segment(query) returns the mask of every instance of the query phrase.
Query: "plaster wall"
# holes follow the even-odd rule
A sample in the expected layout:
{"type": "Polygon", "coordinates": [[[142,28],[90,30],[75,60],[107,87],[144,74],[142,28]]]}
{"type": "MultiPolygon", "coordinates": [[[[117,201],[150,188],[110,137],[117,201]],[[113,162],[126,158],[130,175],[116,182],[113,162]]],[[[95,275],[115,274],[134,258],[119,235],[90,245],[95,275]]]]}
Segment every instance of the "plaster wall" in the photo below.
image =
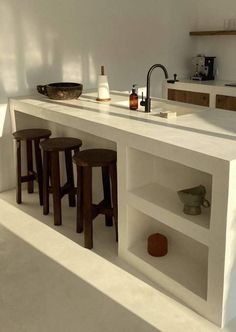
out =
{"type": "MultiPolygon", "coordinates": [[[[0,0],[0,20],[1,24],[0,35],[0,142],[0,191],[14,186],[13,152],[9,114],[6,110],[7,97],[35,93],[35,88],[37,84],[60,81],[69,81],[82,82],[87,90],[96,87],[96,80],[101,64],[105,65],[106,71],[109,77],[110,88],[115,89],[128,90],[134,82],[141,86],[145,85],[147,70],[153,63],[162,63],[168,68],[170,76],[175,72],[186,74],[189,70],[188,66],[191,58],[195,53],[194,48],[194,43],[188,35],[188,31],[195,25],[195,0],[148,0],[144,1],[138,0],[79,0],[49,0],[0,0]]],[[[161,82],[164,74],[157,71],[153,75],[153,94],[161,96],[161,82]]]]}
{"type": "MultiPolygon", "coordinates": [[[[236,50],[236,36],[211,36],[207,37],[193,37],[197,47],[197,53],[217,57],[217,62],[218,72],[217,78],[219,79],[236,81],[236,64],[235,60],[236,50]]],[[[199,30],[224,30],[224,21],[230,19],[236,19],[236,2],[233,0],[206,0],[208,1],[201,0],[197,1],[198,10],[197,21],[197,25],[199,30]]],[[[236,30],[236,21],[234,30],[236,30]]]]}

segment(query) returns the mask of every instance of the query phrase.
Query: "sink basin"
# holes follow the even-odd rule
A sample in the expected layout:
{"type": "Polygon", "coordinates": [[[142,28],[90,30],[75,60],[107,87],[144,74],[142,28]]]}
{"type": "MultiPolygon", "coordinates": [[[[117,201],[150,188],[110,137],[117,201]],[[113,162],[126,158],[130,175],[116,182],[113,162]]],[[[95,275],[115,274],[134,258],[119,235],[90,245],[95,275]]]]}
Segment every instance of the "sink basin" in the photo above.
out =
{"type": "MultiPolygon", "coordinates": [[[[129,100],[121,100],[123,101],[119,101],[112,103],[117,106],[118,106],[127,110],[128,109],[129,111],[129,100]]],[[[158,101],[152,101],[152,106],[151,111],[156,113],[157,114],[163,109],[160,106],[160,102],[158,101]]],[[[138,109],[137,110],[137,111],[142,112],[144,112],[144,107],[139,105],[138,109]]]]}
{"type": "MultiPolygon", "coordinates": [[[[145,114],[149,114],[151,116],[160,117],[160,111],[164,112],[166,111],[176,113],[177,117],[195,113],[201,112],[205,109],[200,109],[194,105],[190,105],[181,103],[178,103],[166,100],[162,100],[162,99],[158,100],[152,99],[151,104],[151,112],[149,113],[145,113],[145,114]]],[[[129,101],[127,98],[126,100],[122,100],[113,102],[112,101],[110,105],[118,106],[119,107],[129,111],[129,101]]],[[[142,112],[144,113],[144,107],[139,105],[138,109],[137,110],[138,112],[142,112]]]]}

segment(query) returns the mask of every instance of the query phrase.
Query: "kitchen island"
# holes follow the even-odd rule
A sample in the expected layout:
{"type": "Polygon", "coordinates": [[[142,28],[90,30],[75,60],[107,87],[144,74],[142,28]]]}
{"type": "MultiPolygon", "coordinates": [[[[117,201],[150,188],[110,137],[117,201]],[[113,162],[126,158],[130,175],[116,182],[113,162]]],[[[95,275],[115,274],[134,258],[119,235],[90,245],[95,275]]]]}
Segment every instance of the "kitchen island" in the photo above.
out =
{"type": "Polygon", "coordinates": [[[158,99],[153,100],[153,111],[148,114],[141,111],[129,111],[128,106],[128,95],[113,92],[111,101],[107,103],[96,102],[96,93],[83,94],[79,100],[57,101],[42,97],[34,96],[11,99],[10,104],[13,130],[42,125],[52,128],[58,124],[74,130],[84,141],[89,134],[90,146],[96,147],[103,142],[116,147],[118,156],[119,255],[154,281],[166,291],[185,304],[218,325],[223,326],[235,316],[236,294],[236,252],[236,205],[235,201],[236,189],[236,117],[233,112],[214,110],[158,99]],[[207,188],[207,198],[211,203],[211,209],[204,209],[201,215],[189,216],[183,213],[183,206],[177,195],[178,190],[202,184],[207,188]],[[146,245],[148,235],[159,231],[169,239],[169,252],[165,257],[155,258],[148,255],[146,245]],[[171,119],[163,119],[159,117],[159,110],[175,111],[178,117],[171,119]]]}

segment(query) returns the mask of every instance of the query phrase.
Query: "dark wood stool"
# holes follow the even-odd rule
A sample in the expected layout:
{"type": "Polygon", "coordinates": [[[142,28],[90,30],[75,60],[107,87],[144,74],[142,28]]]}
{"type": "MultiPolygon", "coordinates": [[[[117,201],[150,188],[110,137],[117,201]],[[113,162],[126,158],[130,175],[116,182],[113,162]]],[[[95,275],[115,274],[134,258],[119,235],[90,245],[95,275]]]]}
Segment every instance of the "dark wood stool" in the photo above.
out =
{"type": "Polygon", "coordinates": [[[23,182],[27,182],[28,189],[28,193],[34,193],[34,180],[37,180],[39,189],[39,195],[40,205],[44,204],[43,203],[43,184],[42,163],[42,159],[41,152],[39,146],[41,140],[49,138],[51,134],[51,131],[46,129],[37,128],[35,129],[30,129],[20,130],[13,133],[13,136],[16,141],[16,147],[17,153],[16,164],[17,168],[16,173],[17,182],[16,199],[17,203],[20,204],[22,203],[22,190],[21,186],[23,182]],[[26,141],[27,168],[27,175],[23,176],[21,174],[21,142],[26,141]],[[33,157],[32,144],[34,142],[35,159],[36,173],[33,169],[33,157]]]}
{"type": "Polygon", "coordinates": [[[76,198],[75,200],[76,190],[74,184],[74,180],[72,158],[72,151],[78,152],[83,142],[80,139],[68,137],[58,137],[54,138],[51,138],[41,143],[40,145],[43,151],[43,170],[44,174],[43,187],[43,212],[46,216],[49,212],[49,192],[52,192],[53,196],[54,225],[58,226],[62,224],[61,209],[61,199],[64,195],[68,194],[69,202],[69,206],[72,207],[76,205],[76,198]],[[59,152],[64,152],[65,154],[66,171],[67,177],[67,181],[61,188],[60,181],[60,171],[59,156],[59,152]],[[51,187],[49,187],[49,173],[51,178],[51,187]]]}
{"type": "Polygon", "coordinates": [[[80,233],[84,230],[84,244],[85,248],[92,249],[93,247],[93,219],[99,214],[104,214],[106,219],[106,226],[112,226],[112,217],[114,217],[116,234],[116,241],[118,241],[118,217],[117,194],[117,172],[116,167],[117,155],[115,151],[106,149],[90,149],[76,153],[73,159],[77,166],[77,232],[80,233]],[[92,167],[102,167],[102,172],[104,199],[100,203],[96,205],[92,203],[92,167]]]}

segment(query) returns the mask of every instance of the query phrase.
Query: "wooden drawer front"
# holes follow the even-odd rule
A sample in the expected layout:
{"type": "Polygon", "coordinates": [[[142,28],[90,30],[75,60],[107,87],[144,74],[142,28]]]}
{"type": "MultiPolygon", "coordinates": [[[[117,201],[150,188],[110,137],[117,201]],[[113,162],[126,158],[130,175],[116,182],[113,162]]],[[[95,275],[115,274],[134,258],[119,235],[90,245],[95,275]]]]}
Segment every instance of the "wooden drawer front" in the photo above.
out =
{"type": "Polygon", "coordinates": [[[210,98],[209,94],[182,90],[168,89],[168,99],[171,100],[176,101],[193,104],[201,106],[204,106],[209,107],[209,102],[210,98]]]}
{"type": "Polygon", "coordinates": [[[227,96],[223,95],[216,95],[216,108],[228,110],[232,111],[236,111],[236,97],[227,96]]]}

